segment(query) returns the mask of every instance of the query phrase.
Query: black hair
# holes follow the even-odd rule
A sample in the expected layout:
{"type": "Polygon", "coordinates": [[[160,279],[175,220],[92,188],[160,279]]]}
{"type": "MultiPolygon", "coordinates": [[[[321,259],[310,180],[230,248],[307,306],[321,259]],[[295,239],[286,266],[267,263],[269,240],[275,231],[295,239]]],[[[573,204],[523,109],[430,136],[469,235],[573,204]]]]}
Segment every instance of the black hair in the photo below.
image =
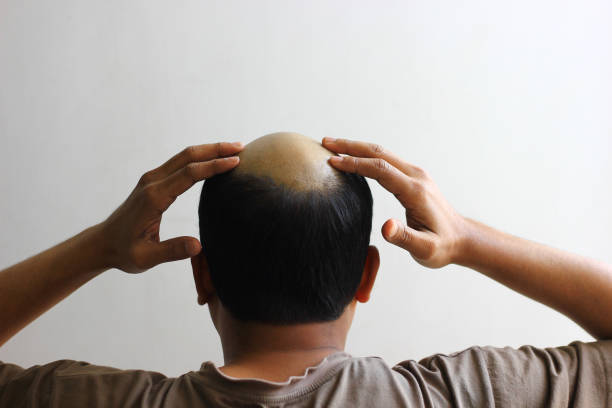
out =
{"type": "Polygon", "coordinates": [[[204,181],[198,211],[201,240],[216,293],[224,307],[236,318],[242,321],[254,321],[273,324],[291,324],[332,321],[338,318],[353,298],[361,280],[371,233],[373,199],[369,186],[361,175],[340,173],[340,181],[320,190],[298,191],[276,183],[270,178],[241,174],[230,171],[204,181]]]}

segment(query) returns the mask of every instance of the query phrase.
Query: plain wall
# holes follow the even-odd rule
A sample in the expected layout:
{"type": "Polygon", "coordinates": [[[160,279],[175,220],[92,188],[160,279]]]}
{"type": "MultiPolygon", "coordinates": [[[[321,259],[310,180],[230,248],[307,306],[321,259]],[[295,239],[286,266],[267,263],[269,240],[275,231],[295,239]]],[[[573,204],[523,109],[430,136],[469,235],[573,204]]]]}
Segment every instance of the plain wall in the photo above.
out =
{"type": "MultiPolygon", "coordinates": [[[[1,194],[0,264],[7,267],[105,219],[127,196],[141,175],[188,145],[227,140],[248,141],[273,131],[296,131],[318,139],[329,136],[375,141],[428,171],[457,211],[503,230],[612,263],[612,196],[610,155],[612,144],[612,4],[607,1],[359,1],[44,1],[0,0],[0,150],[1,194]]],[[[386,218],[403,218],[403,211],[392,195],[373,183],[375,212],[372,240],[381,250],[382,264],[370,303],[359,306],[346,350],[355,355],[380,355],[391,364],[440,352],[449,353],[474,345],[515,346],[557,346],[592,338],[565,317],[470,270],[455,266],[429,271],[412,260],[409,254],[384,242],[379,231],[386,218]]],[[[220,344],[206,308],[198,306],[189,261],[163,265],[138,276],[112,270],[91,281],[0,348],[0,359],[26,366],[67,358],[120,367],[150,369],[173,375],[197,369],[204,360],[222,363],[220,344]]],[[[198,184],[171,206],[162,223],[162,238],[185,234],[197,235],[198,184]]]]}

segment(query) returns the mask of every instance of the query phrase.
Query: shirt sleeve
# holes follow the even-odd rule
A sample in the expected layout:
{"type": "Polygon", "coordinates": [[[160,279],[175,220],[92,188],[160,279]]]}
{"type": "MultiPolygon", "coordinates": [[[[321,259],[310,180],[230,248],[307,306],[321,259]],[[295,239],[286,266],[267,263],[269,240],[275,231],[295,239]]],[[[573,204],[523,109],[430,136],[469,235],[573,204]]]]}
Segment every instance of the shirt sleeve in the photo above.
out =
{"type": "Polygon", "coordinates": [[[393,368],[411,382],[419,386],[426,406],[449,405],[460,407],[487,406],[512,407],[612,407],[612,340],[585,343],[577,341],[565,346],[550,348],[540,348],[525,346],[518,348],[473,347],[451,355],[437,354],[416,362],[411,360],[400,363],[393,368]]]}
{"type": "Polygon", "coordinates": [[[155,399],[163,397],[164,389],[170,386],[167,378],[161,373],[139,370],[123,370],[110,367],[93,365],[82,361],[66,360],[59,360],[46,364],[25,368],[12,364],[0,362],[0,408],[28,406],[35,407],[125,407],[155,405],[155,399]]]}

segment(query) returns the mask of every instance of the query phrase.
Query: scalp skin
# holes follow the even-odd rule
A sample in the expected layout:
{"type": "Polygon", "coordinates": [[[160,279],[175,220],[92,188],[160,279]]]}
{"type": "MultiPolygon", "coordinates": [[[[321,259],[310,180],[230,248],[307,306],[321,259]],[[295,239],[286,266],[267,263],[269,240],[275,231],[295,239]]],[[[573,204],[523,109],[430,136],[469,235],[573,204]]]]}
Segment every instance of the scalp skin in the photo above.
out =
{"type": "Polygon", "coordinates": [[[248,174],[260,177],[268,177],[276,183],[298,191],[324,190],[335,185],[339,182],[340,172],[329,165],[327,159],[335,154],[324,147],[318,142],[301,134],[289,132],[279,132],[266,135],[257,139],[246,145],[239,155],[240,163],[234,171],[236,175],[243,174],[248,174]]]}

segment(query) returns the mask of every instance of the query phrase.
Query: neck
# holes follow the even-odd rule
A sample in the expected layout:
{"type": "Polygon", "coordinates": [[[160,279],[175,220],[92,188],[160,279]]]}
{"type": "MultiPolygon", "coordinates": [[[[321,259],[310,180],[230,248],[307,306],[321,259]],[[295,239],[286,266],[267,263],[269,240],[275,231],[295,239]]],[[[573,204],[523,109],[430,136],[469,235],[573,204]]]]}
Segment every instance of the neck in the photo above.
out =
{"type": "Polygon", "coordinates": [[[247,377],[267,379],[273,381],[284,381],[291,375],[297,376],[303,374],[306,368],[317,364],[324,358],[330,354],[344,350],[348,331],[352,318],[352,308],[349,307],[339,319],[331,322],[290,325],[283,326],[248,322],[239,322],[233,319],[222,319],[228,324],[223,324],[219,331],[223,348],[225,366],[220,368],[225,374],[235,377],[243,378],[247,377]]]}
{"type": "Polygon", "coordinates": [[[284,326],[248,323],[235,327],[226,335],[222,335],[222,341],[225,364],[233,364],[252,359],[260,359],[264,356],[285,355],[297,354],[301,355],[340,351],[344,350],[347,333],[342,331],[335,322],[318,323],[284,326]]]}

